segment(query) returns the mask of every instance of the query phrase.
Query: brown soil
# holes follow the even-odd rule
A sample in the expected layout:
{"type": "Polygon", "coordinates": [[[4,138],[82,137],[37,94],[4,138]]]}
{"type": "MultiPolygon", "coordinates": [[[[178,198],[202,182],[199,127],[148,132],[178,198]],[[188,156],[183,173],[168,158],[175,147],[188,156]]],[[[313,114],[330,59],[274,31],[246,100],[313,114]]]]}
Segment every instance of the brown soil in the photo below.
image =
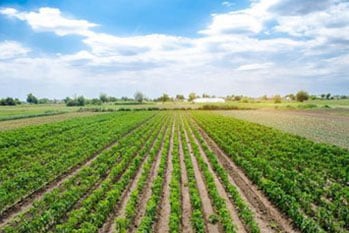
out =
{"type": "Polygon", "coordinates": [[[180,158],[181,178],[181,193],[182,213],[182,232],[187,233],[192,233],[193,231],[192,226],[190,220],[191,220],[192,212],[190,200],[190,197],[188,183],[188,179],[185,165],[184,160],[184,154],[181,141],[180,134],[179,137],[179,154],[180,158]]]}
{"type": "MultiPolygon", "coordinates": [[[[144,215],[146,210],[146,206],[147,202],[151,196],[152,193],[151,186],[156,177],[157,172],[159,169],[161,158],[161,153],[157,160],[153,165],[152,170],[147,181],[147,184],[140,198],[140,200],[139,204],[136,209],[137,213],[134,220],[133,225],[131,225],[131,228],[129,232],[136,232],[136,231],[138,227],[141,222],[142,218],[144,215]]],[[[172,127],[172,131],[171,138],[173,137],[173,133],[174,127],[172,127]]]]}
{"type": "Polygon", "coordinates": [[[208,166],[208,168],[210,172],[213,176],[217,190],[221,197],[224,199],[231,217],[236,227],[237,232],[246,233],[245,227],[241,220],[240,219],[237,212],[236,213],[236,208],[231,201],[228,194],[226,192],[224,187],[218,178],[211,165],[203,149],[198,141],[192,132],[190,132],[191,134],[194,138],[195,143],[199,146],[199,150],[202,157],[205,162],[208,166]]]}
{"type": "MultiPolygon", "coordinates": [[[[150,154],[147,154],[135,176],[127,187],[124,191],[121,198],[120,202],[116,206],[114,212],[109,216],[107,220],[99,231],[99,233],[109,232],[110,233],[114,232],[115,226],[115,221],[116,216],[124,216],[125,214],[125,210],[127,203],[128,199],[129,199],[131,194],[135,189],[137,185],[138,181],[142,175],[143,167],[149,155],[150,154]]],[[[163,148],[162,148],[164,144],[164,138],[163,136],[161,144],[160,149],[155,158],[155,161],[158,160],[161,154],[163,148]]],[[[163,135],[166,135],[166,129],[165,131],[161,130],[160,132],[164,132],[163,135]]],[[[152,166],[150,174],[152,174],[152,170],[156,167],[152,166]]],[[[151,147],[151,148],[154,146],[155,142],[154,140],[154,142],[151,147]]]]}
{"type": "Polygon", "coordinates": [[[172,176],[173,166],[172,159],[173,153],[172,155],[173,147],[173,138],[175,133],[174,130],[174,126],[173,124],[172,133],[170,144],[169,156],[167,158],[167,167],[165,175],[165,180],[163,186],[163,191],[161,200],[160,209],[158,216],[158,221],[155,226],[156,232],[166,233],[169,232],[169,217],[171,212],[170,199],[169,197],[170,193],[170,184],[172,176]]]}
{"type": "Polygon", "coordinates": [[[254,211],[261,228],[262,232],[285,232],[294,233],[299,231],[293,228],[291,220],[288,218],[271,203],[268,199],[258,188],[258,187],[251,182],[244,173],[218,146],[200,127],[199,129],[201,134],[204,138],[212,151],[217,155],[217,157],[223,166],[228,172],[235,185],[239,188],[241,196],[245,198],[248,202],[252,210],[254,211]]]}
{"type": "Polygon", "coordinates": [[[210,223],[209,218],[211,215],[215,215],[215,212],[210,199],[208,193],[204,180],[200,171],[195,157],[192,150],[188,137],[187,132],[185,132],[186,141],[188,146],[192,162],[199,193],[202,202],[203,212],[205,220],[206,227],[206,231],[210,233],[219,233],[222,228],[219,223],[215,224],[210,223]]]}

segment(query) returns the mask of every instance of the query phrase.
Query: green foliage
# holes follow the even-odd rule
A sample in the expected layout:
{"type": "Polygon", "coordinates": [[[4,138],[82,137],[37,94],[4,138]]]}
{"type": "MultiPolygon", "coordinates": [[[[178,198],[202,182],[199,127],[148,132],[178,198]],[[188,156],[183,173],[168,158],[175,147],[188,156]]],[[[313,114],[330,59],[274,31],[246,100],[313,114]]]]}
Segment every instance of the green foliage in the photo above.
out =
{"type": "Polygon", "coordinates": [[[254,183],[258,185],[277,206],[285,212],[303,232],[345,232],[348,227],[348,210],[349,197],[347,187],[349,180],[349,172],[348,168],[349,160],[349,151],[337,147],[315,143],[300,137],[291,135],[259,125],[235,119],[220,116],[213,114],[196,112],[192,114],[199,124],[246,173],[254,183]],[[334,187],[338,189],[334,192],[329,191],[334,187]]]}
{"type": "Polygon", "coordinates": [[[0,100],[0,105],[5,106],[13,106],[21,104],[20,100],[16,98],[14,99],[10,97],[5,98],[1,99],[0,100]]]}
{"type": "Polygon", "coordinates": [[[305,101],[309,99],[309,94],[307,92],[303,91],[298,91],[300,92],[297,92],[296,96],[296,100],[299,102],[301,102],[305,101]]]}
{"type": "Polygon", "coordinates": [[[64,101],[66,104],[66,105],[70,107],[71,106],[85,106],[87,100],[82,96],[78,96],[80,97],[77,97],[73,99],[69,98],[71,97],[66,97],[64,101]]]}
{"type": "Polygon", "coordinates": [[[191,102],[198,97],[197,96],[195,93],[190,93],[188,97],[188,101],[191,102]]]}
{"type": "Polygon", "coordinates": [[[37,97],[36,97],[31,93],[30,92],[27,96],[27,102],[31,104],[38,104],[38,100],[37,97]]]}
{"type": "MultiPolygon", "coordinates": [[[[30,130],[26,129],[7,132],[0,134],[1,142],[0,147],[8,150],[1,150],[0,159],[5,172],[0,173],[2,182],[0,186],[0,192],[7,195],[0,195],[1,211],[5,210],[9,206],[13,204],[20,198],[26,194],[41,188],[49,181],[60,175],[67,170],[90,157],[112,141],[119,139],[121,134],[130,130],[151,115],[144,113],[140,113],[133,116],[123,113],[118,113],[118,117],[114,114],[81,119],[34,127],[30,130]],[[38,140],[38,142],[34,148],[27,140],[33,141],[38,140]],[[29,159],[24,152],[29,150],[33,154],[29,159]],[[11,177],[13,173],[17,174],[16,178],[11,177]],[[11,140],[16,137],[18,140],[11,140]],[[89,138],[85,135],[91,135],[89,138]],[[43,138],[47,140],[40,140],[43,138]]],[[[72,177],[63,184],[63,188],[47,193],[42,200],[35,203],[33,208],[28,212],[32,214],[22,216],[31,216],[30,220],[27,219],[19,224],[13,225],[14,229],[18,229],[27,225],[26,227],[32,227],[48,213],[50,216],[49,221],[53,223],[59,219],[75,201],[77,201],[86,191],[90,187],[115,163],[117,158],[124,152],[123,146],[129,145],[129,140],[134,140],[139,141],[139,134],[133,134],[120,140],[119,144],[111,149],[100,154],[96,160],[88,167],[82,169],[79,173],[72,177]]],[[[46,220],[39,224],[44,230],[47,225],[46,220]]],[[[140,133],[145,130],[149,130],[152,128],[148,128],[140,127],[140,133]]],[[[147,134],[141,137],[145,140],[149,139],[147,134]]],[[[138,149],[135,146],[130,152],[138,149]]],[[[154,125],[149,123],[148,127],[152,127],[154,125]]],[[[120,164],[126,165],[120,160],[120,164]]]]}
{"type": "Polygon", "coordinates": [[[138,91],[138,93],[137,91],[134,95],[134,99],[139,103],[142,103],[144,101],[145,97],[143,93],[138,91]]]}

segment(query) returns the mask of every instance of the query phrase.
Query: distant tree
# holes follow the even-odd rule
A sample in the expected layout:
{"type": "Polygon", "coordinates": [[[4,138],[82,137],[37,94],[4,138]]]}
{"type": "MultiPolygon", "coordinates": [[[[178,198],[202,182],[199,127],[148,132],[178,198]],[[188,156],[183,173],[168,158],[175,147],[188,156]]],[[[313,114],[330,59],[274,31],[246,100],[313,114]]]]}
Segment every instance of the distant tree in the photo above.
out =
{"type": "Polygon", "coordinates": [[[309,99],[309,94],[307,92],[303,91],[298,91],[296,95],[296,100],[300,102],[302,102],[309,99]]]}
{"type": "Polygon", "coordinates": [[[134,94],[134,98],[137,102],[142,103],[143,102],[145,97],[144,98],[144,94],[138,91],[134,94]]]}
{"type": "Polygon", "coordinates": [[[311,95],[310,94],[309,99],[314,100],[318,99],[318,96],[314,95],[311,95]]]}
{"type": "Polygon", "coordinates": [[[326,99],[329,100],[331,96],[331,94],[329,93],[327,94],[326,95],[326,99]]]}
{"type": "Polygon", "coordinates": [[[109,100],[107,95],[105,93],[101,93],[99,96],[100,101],[104,103],[107,102],[109,101],[107,100],[109,100]]]}
{"type": "Polygon", "coordinates": [[[101,100],[97,98],[94,98],[90,100],[90,103],[94,105],[101,105],[102,103],[102,101],[101,100]]]}
{"type": "Polygon", "coordinates": [[[274,103],[281,103],[282,101],[282,99],[280,95],[274,95],[273,98],[274,103]]]}
{"type": "Polygon", "coordinates": [[[77,99],[77,106],[84,106],[86,101],[84,97],[83,96],[79,96],[77,99]]]}
{"type": "Polygon", "coordinates": [[[242,98],[242,96],[234,96],[234,100],[236,101],[240,101],[242,98]]]}
{"type": "Polygon", "coordinates": [[[27,96],[27,102],[31,104],[38,104],[38,100],[37,97],[36,97],[31,93],[30,92],[27,96]]]}
{"type": "Polygon", "coordinates": [[[202,96],[202,98],[210,98],[210,95],[209,95],[205,93],[203,93],[202,96]]]}
{"type": "Polygon", "coordinates": [[[326,97],[326,94],[322,94],[320,95],[322,100],[323,99],[326,97]]]}
{"type": "Polygon", "coordinates": [[[296,99],[295,95],[293,94],[287,94],[285,97],[286,99],[291,100],[292,100],[292,101],[296,99]]]}
{"type": "Polygon", "coordinates": [[[267,95],[264,95],[260,98],[263,100],[268,100],[268,99],[267,95]]]}
{"type": "Polygon", "coordinates": [[[6,97],[8,98],[0,99],[0,105],[5,106],[13,106],[18,104],[22,104],[21,103],[17,98],[15,99],[14,99],[10,97],[6,97]]]}
{"type": "Polygon", "coordinates": [[[114,102],[118,101],[118,98],[110,96],[108,98],[108,102],[114,102]]]}
{"type": "Polygon", "coordinates": [[[157,99],[162,102],[167,102],[171,100],[170,96],[166,93],[165,93],[160,97],[157,99]]]}
{"type": "Polygon", "coordinates": [[[179,101],[184,101],[185,98],[184,95],[178,94],[176,96],[176,100],[179,101]]]}
{"type": "Polygon", "coordinates": [[[41,104],[47,104],[51,102],[50,99],[46,98],[40,98],[42,99],[38,99],[38,103],[41,104]]]}
{"type": "Polygon", "coordinates": [[[188,97],[188,101],[190,102],[197,98],[196,94],[194,93],[190,93],[188,97]]]}
{"type": "Polygon", "coordinates": [[[69,97],[67,97],[64,99],[64,103],[65,102],[67,106],[83,106],[85,105],[87,101],[86,100],[83,96],[79,96],[79,97],[73,99],[69,97]]]}

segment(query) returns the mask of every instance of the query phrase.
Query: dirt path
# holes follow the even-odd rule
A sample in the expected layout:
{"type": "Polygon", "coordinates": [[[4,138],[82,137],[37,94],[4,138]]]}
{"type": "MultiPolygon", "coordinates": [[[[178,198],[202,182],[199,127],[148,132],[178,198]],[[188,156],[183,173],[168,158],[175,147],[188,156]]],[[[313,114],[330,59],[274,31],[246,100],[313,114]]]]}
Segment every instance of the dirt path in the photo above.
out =
{"type": "Polygon", "coordinates": [[[230,215],[236,227],[237,232],[242,233],[247,233],[247,232],[244,225],[240,219],[237,212],[236,213],[236,208],[231,201],[231,200],[226,192],[224,187],[218,178],[211,165],[207,157],[207,156],[197,139],[192,132],[187,133],[190,133],[194,139],[194,142],[198,145],[201,157],[202,157],[204,161],[208,166],[208,168],[210,172],[213,176],[216,187],[219,194],[225,201],[226,204],[230,215]]]}
{"type": "MultiPolygon", "coordinates": [[[[133,225],[131,225],[131,228],[129,232],[136,232],[136,231],[138,227],[141,222],[143,216],[144,216],[146,209],[147,202],[151,196],[152,192],[151,188],[152,184],[155,179],[160,166],[161,157],[161,153],[153,165],[152,170],[147,181],[147,184],[140,198],[142,200],[137,207],[135,211],[137,210],[137,213],[135,217],[133,225]]],[[[173,136],[174,126],[173,128],[172,126],[171,139],[173,136]]],[[[168,152],[171,153],[171,152],[172,151],[168,152]]]]}
{"type": "MultiPolygon", "coordinates": [[[[110,233],[114,232],[116,226],[115,225],[115,217],[118,216],[124,216],[125,214],[125,209],[128,201],[132,192],[136,189],[137,185],[138,182],[142,174],[143,169],[144,165],[149,158],[149,153],[148,153],[143,161],[134,178],[123,192],[120,202],[116,205],[116,207],[114,211],[108,218],[101,229],[100,228],[99,233],[106,233],[106,232],[110,233]]],[[[157,161],[159,158],[163,149],[164,141],[164,136],[166,135],[167,129],[160,129],[163,134],[161,141],[160,149],[156,156],[155,155],[154,161],[157,161]]],[[[155,140],[152,145],[150,150],[149,151],[153,148],[156,142],[156,140],[155,140]]],[[[160,136],[159,134],[158,137],[160,136]]],[[[152,168],[153,169],[154,165],[152,168]]]]}
{"type": "Polygon", "coordinates": [[[185,233],[193,233],[193,231],[191,223],[192,209],[190,201],[190,197],[188,183],[188,178],[184,161],[184,153],[183,151],[181,137],[179,133],[179,153],[180,159],[181,179],[181,192],[182,212],[182,232],[185,233]]]}
{"type": "MultiPolygon", "coordinates": [[[[101,153],[109,150],[117,145],[119,141],[113,141],[101,149],[97,151],[91,156],[84,161],[71,168],[55,178],[55,179],[46,185],[26,196],[20,200],[15,204],[5,210],[0,216],[0,226],[1,228],[17,216],[25,212],[31,208],[34,202],[39,200],[47,193],[58,187],[67,180],[74,176],[78,173],[85,167],[91,165],[92,162],[96,160],[101,153]]],[[[138,124],[128,132],[120,137],[127,137],[140,127],[143,123],[151,119],[151,117],[146,120],[138,124]]]]}
{"type": "Polygon", "coordinates": [[[231,178],[234,183],[233,184],[237,186],[241,196],[245,198],[254,212],[260,225],[262,232],[286,232],[293,233],[300,232],[293,228],[291,220],[285,216],[282,212],[277,209],[258,188],[258,187],[251,182],[240,168],[233,162],[203,130],[199,126],[199,131],[212,151],[217,155],[217,157],[223,166],[228,172],[231,178]]]}
{"type": "Polygon", "coordinates": [[[173,142],[175,135],[175,126],[173,123],[170,144],[169,155],[167,158],[167,167],[165,175],[165,180],[164,180],[162,197],[161,198],[160,211],[158,215],[158,221],[155,225],[156,232],[166,233],[169,232],[169,217],[171,212],[170,199],[170,184],[172,176],[173,166],[172,162],[173,150],[173,142]]]}
{"type": "Polygon", "coordinates": [[[195,156],[193,155],[193,151],[189,142],[188,136],[186,131],[184,128],[185,139],[186,137],[186,142],[188,146],[190,155],[193,165],[194,172],[198,188],[199,194],[201,198],[203,210],[204,218],[205,216],[205,221],[207,232],[212,233],[218,233],[221,231],[218,229],[223,228],[218,224],[213,224],[209,222],[209,218],[211,215],[215,215],[215,212],[210,199],[208,193],[204,180],[198,166],[195,156]]]}

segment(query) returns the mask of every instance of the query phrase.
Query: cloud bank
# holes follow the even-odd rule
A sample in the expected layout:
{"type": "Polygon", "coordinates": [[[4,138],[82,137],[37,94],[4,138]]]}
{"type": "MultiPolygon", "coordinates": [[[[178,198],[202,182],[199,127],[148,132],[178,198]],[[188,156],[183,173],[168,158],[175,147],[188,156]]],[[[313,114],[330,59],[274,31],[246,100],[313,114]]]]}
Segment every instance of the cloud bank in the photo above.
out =
{"type": "Polygon", "coordinates": [[[70,54],[39,54],[17,41],[0,41],[0,92],[9,95],[23,96],[28,92],[37,92],[40,96],[61,97],[75,93],[94,96],[103,91],[115,96],[130,95],[138,89],[153,97],[167,91],[169,94],[196,92],[206,92],[218,95],[235,94],[244,94],[256,96],[266,93],[279,93],[283,94],[305,88],[314,93],[327,92],[346,93],[349,86],[349,2],[336,0],[303,1],[279,0],[261,0],[252,2],[246,9],[211,15],[211,23],[198,32],[198,37],[175,36],[160,34],[153,34],[123,37],[98,31],[99,25],[86,20],[69,17],[56,8],[40,8],[35,11],[22,11],[12,8],[1,8],[0,13],[9,18],[26,22],[34,32],[50,32],[59,37],[78,35],[86,49],[70,54]]]}

